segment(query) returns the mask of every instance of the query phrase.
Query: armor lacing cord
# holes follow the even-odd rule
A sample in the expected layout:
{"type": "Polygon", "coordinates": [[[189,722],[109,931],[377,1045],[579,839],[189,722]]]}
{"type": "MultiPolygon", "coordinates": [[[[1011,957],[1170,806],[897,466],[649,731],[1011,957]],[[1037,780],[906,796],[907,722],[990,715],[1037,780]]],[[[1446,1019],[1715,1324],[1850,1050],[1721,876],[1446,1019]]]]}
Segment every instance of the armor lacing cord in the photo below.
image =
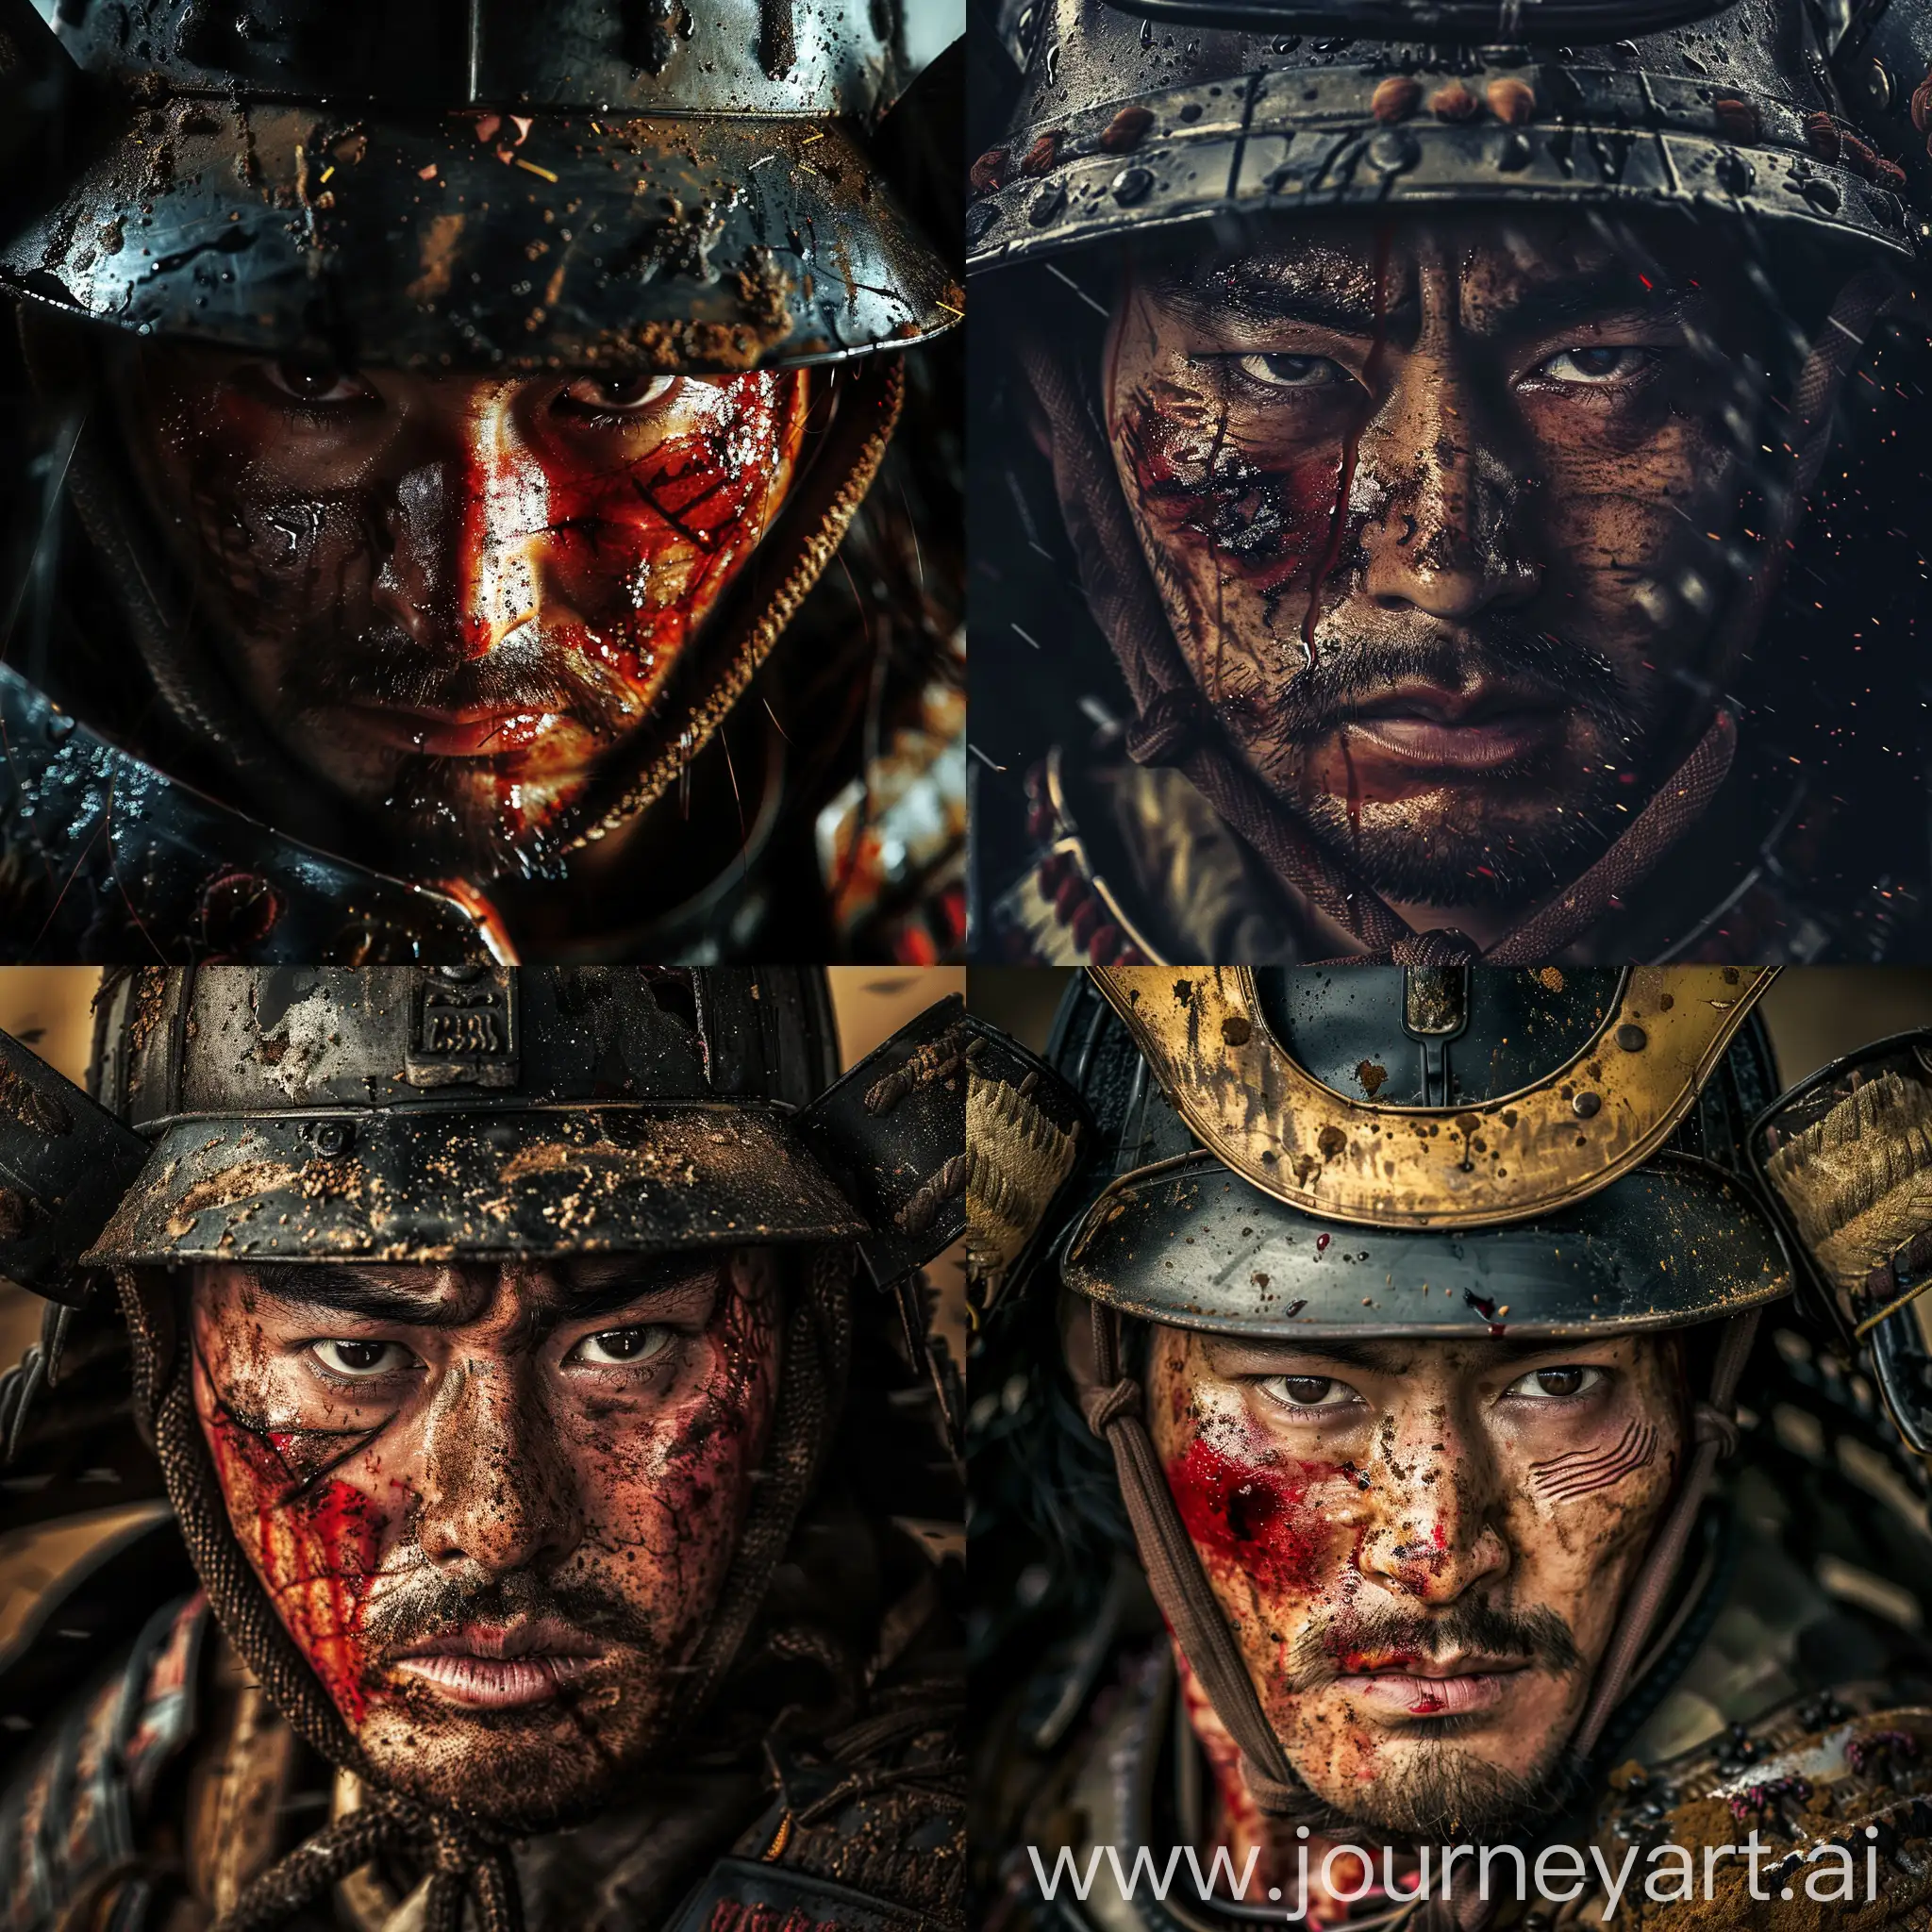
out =
{"type": "MultiPolygon", "coordinates": [[[[1214,1711],[1241,1752],[1243,1779],[1258,1810],[1272,1817],[1290,1815],[1308,1795],[1285,1756],[1162,1474],[1144,1419],[1143,1386],[1120,1373],[1120,1319],[1114,1310],[1090,1303],[1093,1370],[1089,1381],[1077,1362],[1069,1361],[1083,1415],[1113,1453],[1122,1495],[1156,1603],[1214,1711]]],[[[1726,1320],[1713,1367],[1708,1397],[1692,1407],[1694,1451],[1686,1478],[1651,1544],[1598,1670],[1591,1702],[1572,1740],[1573,1750],[1585,1758],[1595,1749],[1609,1717],[1638,1674],[1637,1661],[1680,1569],[1686,1546],[1721,1459],[1734,1452],[1740,1436],[1733,1413],[1737,1385],[1757,1330],[1760,1312],[1755,1309],[1726,1320]]],[[[1493,1902],[1459,1892],[1452,1901],[1432,1901],[1428,1917],[1416,1921],[1474,1932],[1489,1919],[1493,1902]]]]}
{"type": "Polygon", "coordinates": [[[1074,1370],[1082,1413],[1114,1456],[1120,1488],[1153,1595],[1184,1657],[1241,1755],[1243,1778],[1257,1807],[1270,1816],[1285,1815],[1305,1794],[1261,1707],[1251,1677],[1166,1485],[1144,1418],[1145,1397],[1141,1383],[1120,1374],[1119,1324],[1115,1312],[1091,1304],[1094,1379],[1086,1383],[1074,1370]]]}
{"type": "MultiPolygon", "coordinates": [[[[1122,669],[1138,713],[1125,734],[1129,756],[1141,764],[1174,764],[1288,888],[1358,941],[1362,955],[1349,963],[1436,964],[1482,962],[1509,966],[1545,963],[1586,934],[1637,887],[1704,815],[1730,770],[1737,745],[1736,719],[1721,705],[1701,738],[1627,827],[1574,883],[1485,951],[1453,929],[1416,932],[1361,877],[1320,847],[1268,793],[1205,703],[1179,651],[1129,518],[1091,384],[1039,336],[1023,335],[1018,354],[1049,425],[1056,486],[1088,602],[1122,669]]],[[[1762,545],[1764,563],[1734,604],[1716,641],[1711,684],[1721,690],[1752,644],[1779,578],[1788,543],[1831,445],[1832,408],[1849,366],[1901,285],[1890,271],[1874,269],[1847,282],[1811,347],[1792,391],[1790,416],[1807,429],[1789,485],[1762,545]]]]}
{"type": "MultiPolygon", "coordinates": [[[[363,1805],[304,1842],[252,1884],[212,1932],[272,1932],[343,1877],[385,1853],[411,1851],[430,1864],[424,1932],[459,1932],[467,1897],[482,1932],[522,1932],[523,1917],[510,1835],[387,1790],[357,1744],[329,1695],[294,1643],[234,1535],[194,1408],[187,1352],[175,1332],[180,1288],[161,1271],[122,1269],[114,1276],[133,1340],[136,1415],[154,1444],[187,1547],[222,1628],[278,1711],[308,1745],[363,1785],[363,1805]]],[[[771,1448],[716,1608],[680,1683],[668,1736],[683,1735],[728,1672],[814,1485],[841,1408],[851,1343],[850,1291],[857,1251],[838,1244],[813,1254],[788,1321],[771,1448]]]]}

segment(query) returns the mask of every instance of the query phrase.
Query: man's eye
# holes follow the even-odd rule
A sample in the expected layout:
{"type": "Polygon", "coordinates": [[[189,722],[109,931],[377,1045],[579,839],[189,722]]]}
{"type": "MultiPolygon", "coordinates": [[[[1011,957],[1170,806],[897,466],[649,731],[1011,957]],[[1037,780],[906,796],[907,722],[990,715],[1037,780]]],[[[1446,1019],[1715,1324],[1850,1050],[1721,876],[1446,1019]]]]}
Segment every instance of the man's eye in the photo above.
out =
{"type": "Polygon", "coordinates": [[[1327,358],[1277,354],[1252,354],[1240,357],[1236,363],[1241,374],[1257,383],[1275,389],[1314,389],[1331,386],[1345,379],[1345,371],[1327,358]]]}
{"type": "Polygon", "coordinates": [[[347,1378],[373,1378],[408,1367],[416,1358],[399,1343],[379,1341],[330,1339],[310,1343],[311,1351],[320,1364],[331,1374],[347,1378]]]}
{"type": "Polygon", "coordinates": [[[1526,1373],[1508,1388],[1507,1395],[1537,1400],[1568,1398],[1587,1392],[1602,1385],[1605,1379],[1604,1371],[1594,1367],[1578,1365],[1538,1370],[1526,1373]]]}
{"type": "Polygon", "coordinates": [[[307,406],[313,407],[374,400],[374,391],[365,384],[342,373],[333,363],[295,358],[285,358],[261,365],[271,388],[307,406]]]}
{"type": "Polygon", "coordinates": [[[1646,373],[1657,359],[1655,352],[1635,346],[1589,345],[1567,348],[1547,358],[1533,371],[1530,379],[1586,386],[1606,387],[1627,383],[1646,373]]]}
{"type": "Polygon", "coordinates": [[[560,406],[569,413],[628,414],[640,412],[671,391],[680,378],[674,375],[641,374],[605,378],[583,378],[570,385],[559,399],[560,406]]]}
{"type": "Polygon", "coordinates": [[[1297,1408],[1338,1408],[1357,1400],[1356,1393],[1349,1386],[1328,1377],[1279,1375],[1264,1379],[1259,1386],[1264,1393],[1281,1406],[1297,1408]]]}
{"type": "Polygon", "coordinates": [[[656,1357],[671,1345],[676,1331],[661,1326],[634,1326],[605,1331],[585,1338],[573,1348],[565,1360],[591,1366],[638,1366],[656,1357]]]}

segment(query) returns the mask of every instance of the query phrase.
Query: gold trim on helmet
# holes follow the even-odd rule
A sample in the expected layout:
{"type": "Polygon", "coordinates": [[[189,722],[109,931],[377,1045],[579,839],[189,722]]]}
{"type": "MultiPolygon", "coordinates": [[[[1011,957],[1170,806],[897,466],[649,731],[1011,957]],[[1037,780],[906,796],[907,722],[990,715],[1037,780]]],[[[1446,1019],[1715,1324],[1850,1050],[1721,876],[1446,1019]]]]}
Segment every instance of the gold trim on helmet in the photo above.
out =
{"type": "Polygon", "coordinates": [[[1584,1048],[1547,1076],[1504,1096],[1450,1108],[1379,1106],[1342,1095],[1317,1080],[1284,1050],[1263,1020],[1252,968],[1091,968],[1094,983],[1126,1025],[1173,1105],[1205,1146],[1264,1193],[1316,1216],[1379,1227],[1456,1227],[1507,1223],[1541,1215],[1594,1192],[1657,1151],[1685,1116],[1776,968],[1633,967],[1624,976],[1613,1010],[1584,1048]]]}

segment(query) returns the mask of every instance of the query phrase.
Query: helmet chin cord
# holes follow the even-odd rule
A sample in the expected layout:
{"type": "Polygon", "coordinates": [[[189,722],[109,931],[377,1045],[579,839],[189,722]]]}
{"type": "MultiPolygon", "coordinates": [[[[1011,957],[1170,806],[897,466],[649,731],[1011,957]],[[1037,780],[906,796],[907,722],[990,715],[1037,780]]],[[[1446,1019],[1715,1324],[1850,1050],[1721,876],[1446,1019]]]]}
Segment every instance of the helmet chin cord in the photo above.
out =
{"type": "MultiPolygon", "coordinates": [[[[167,1271],[121,1269],[115,1278],[133,1341],[135,1412],[152,1440],[185,1542],[224,1633],[295,1733],[329,1763],[361,1782],[362,1803],[303,1843],[253,1882],[212,1932],[274,1932],[348,1875],[385,1855],[411,1854],[428,1869],[423,1932],[460,1932],[466,1897],[474,1905],[480,1932],[522,1932],[524,1918],[513,1857],[516,1833],[387,1789],[287,1628],[234,1534],[196,1412],[181,1324],[179,1281],[167,1271]]],[[[857,1253],[847,1245],[828,1245],[801,1265],[784,1336],[781,1377],[770,1448],[717,1605],[684,1672],[663,1743],[691,1735],[691,1725],[728,1674],[817,1478],[841,1414],[851,1345],[851,1290],[857,1253]]]]}
{"type": "MultiPolygon", "coordinates": [[[[1139,1381],[1122,1373],[1120,1318],[1115,1310],[1090,1303],[1090,1364],[1069,1351],[1070,1368],[1082,1414],[1113,1454],[1122,1496],[1155,1599],[1187,1664],[1240,1752],[1243,1781],[1258,1810],[1273,1818],[1291,1817],[1309,1801],[1307,1789],[1291,1768],[1166,1483],[1145,1418],[1146,1391],[1139,1381]]],[[[1641,1674],[1640,1659],[1678,1574],[1691,1532],[1715,1478],[1718,1463],[1736,1448],[1735,1391],[1758,1324],[1758,1309],[1724,1320],[1707,1397],[1692,1406],[1690,1464],[1625,1597],[1570,1748],[1584,1759],[1595,1750],[1611,1715],[1641,1674]]],[[[1445,1902],[1449,1925],[1474,1932],[1491,1916],[1491,1903],[1470,1894],[1445,1902]]]]}

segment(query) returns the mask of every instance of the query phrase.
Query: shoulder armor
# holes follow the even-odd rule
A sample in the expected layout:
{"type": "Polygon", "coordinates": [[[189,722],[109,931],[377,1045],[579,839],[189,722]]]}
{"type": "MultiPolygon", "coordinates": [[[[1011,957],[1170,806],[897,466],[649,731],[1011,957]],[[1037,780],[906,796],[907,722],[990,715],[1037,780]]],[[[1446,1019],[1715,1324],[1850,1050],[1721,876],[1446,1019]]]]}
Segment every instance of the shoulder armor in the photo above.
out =
{"type": "MultiPolygon", "coordinates": [[[[766,1751],[778,1786],[774,1804],[736,1847],[740,1859],[801,1881],[828,1884],[870,1904],[881,1926],[915,1924],[930,1932],[964,1924],[963,1768],[950,1714],[909,1695],[898,1708],[890,1707],[809,1748],[769,1742],[766,1751]]],[[[698,1932],[822,1932],[817,1920],[790,1921],[781,1914],[768,1922],[750,1919],[703,1926],[698,1932]]],[[[870,1932],[874,1920],[856,1919],[834,1924],[870,1932]]]]}
{"type": "Polygon", "coordinates": [[[1637,1926],[1675,1922],[1674,1900],[1652,1894],[1671,1891],[1687,1865],[1664,1848],[1682,1848],[1696,1891],[1691,1917],[1743,1932],[1804,1932],[1820,1924],[1819,1905],[1835,1906],[1825,1922],[1875,1929],[1918,1923],[1932,1896],[1932,1708],[1853,1709],[1863,1697],[1819,1694],[1785,1706],[1752,1726],[1733,1725],[1727,1736],[1649,1771],[1633,1763],[1615,1772],[1598,1819],[1596,1849],[1612,1873],[1636,1853],[1622,1904],[1637,1926]],[[1755,1834],[1759,1852],[1756,1895],[1743,1852],[1755,1834]]]}
{"type": "Polygon", "coordinates": [[[194,1732],[196,1674],[211,1614],[200,1592],[156,1611],[125,1656],[56,1717],[42,1742],[0,1796],[0,1899],[10,1932],[40,1932],[103,1879],[136,1857],[138,1834],[163,1768],[194,1732]]]}

